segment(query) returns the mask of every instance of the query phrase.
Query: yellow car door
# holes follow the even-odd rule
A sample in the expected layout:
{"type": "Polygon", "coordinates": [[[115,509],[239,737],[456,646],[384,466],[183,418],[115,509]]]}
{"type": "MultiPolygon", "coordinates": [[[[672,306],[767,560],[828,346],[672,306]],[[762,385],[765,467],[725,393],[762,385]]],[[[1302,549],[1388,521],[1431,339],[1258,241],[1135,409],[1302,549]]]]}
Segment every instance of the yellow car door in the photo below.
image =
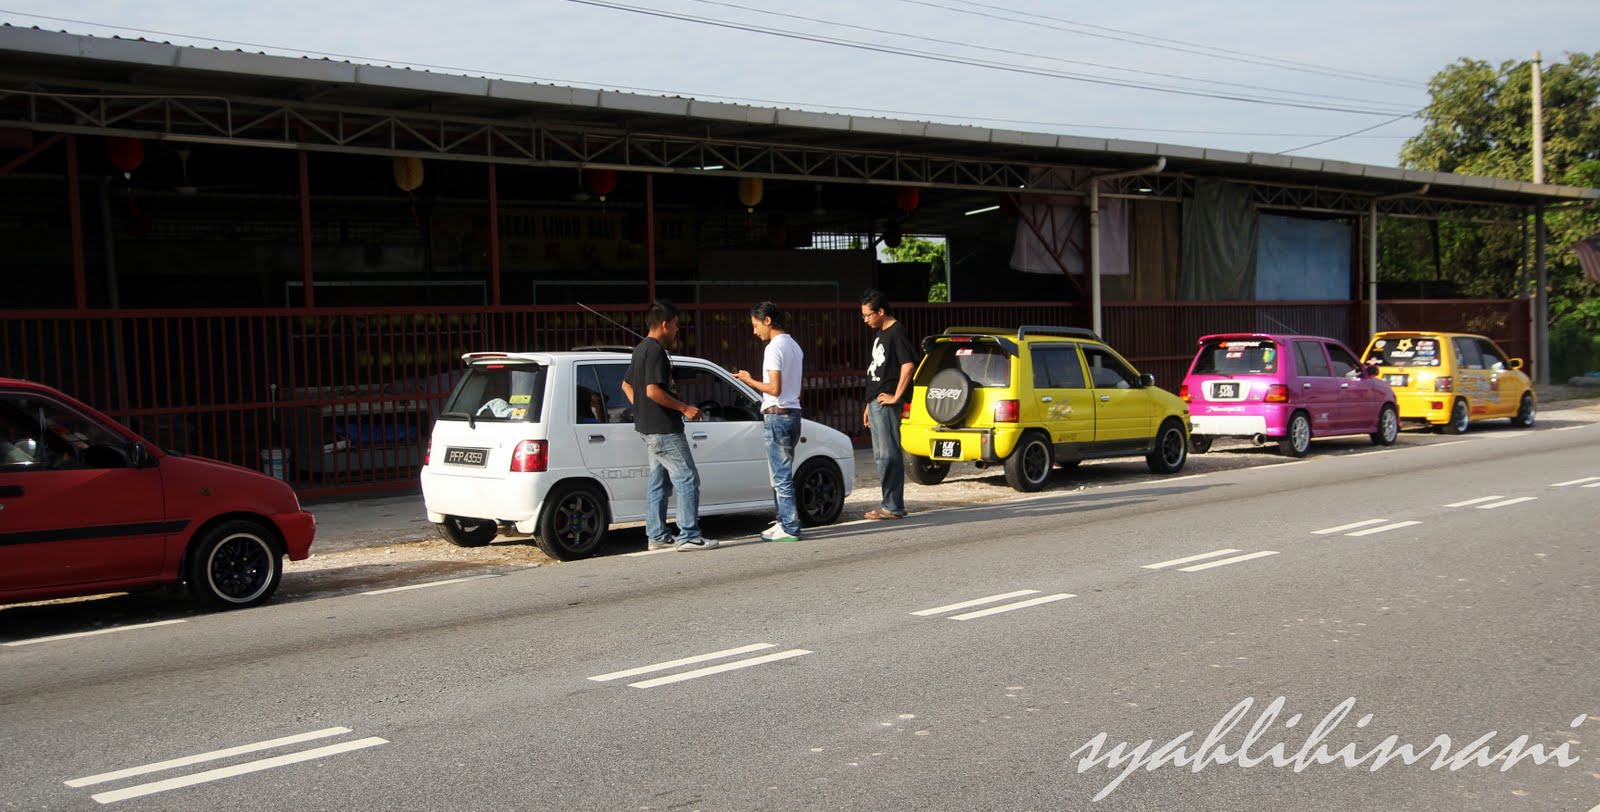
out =
{"type": "Polygon", "coordinates": [[[1050,435],[1058,459],[1073,458],[1092,447],[1095,439],[1096,408],[1093,392],[1088,386],[1082,362],[1076,345],[1070,342],[1033,344],[1030,349],[1033,372],[1034,392],[1039,418],[1050,435]]]}
{"type": "Polygon", "coordinates": [[[1513,417],[1517,414],[1523,395],[1531,388],[1529,378],[1519,370],[1521,363],[1514,364],[1492,340],[1480,337],[1473,339],[1478,345],[1483,366],[1489,377],[1489,389],[1492,397],[1486,401],[1491,407],[1492,411],[1484,416],[1493,417],[1513,417]]]}
{"type": "Polygon", "coordinates": [[[1084,345],[1083,352],[1089,373],[1095,407],[1095,449],[1097,453],[1104,452],[1134,453],[1144,451],[1155,431],[1153,424],[1154,408],[1148,391],[1141,387],[1138,376],[1126,363],[1107,349],[1084,345]]]}
{"type": "Polygon", "coordinates": [[[1452,336],[1450,340],[1454,357],[1453,386],[1456,396],[1467,400],[1471,419],[1476,420],[1502,416],[1501,412],[1498,379],[1491,370],[1486,369],[1480,347],[1476,338],[1469,336],[1452,336]]]}

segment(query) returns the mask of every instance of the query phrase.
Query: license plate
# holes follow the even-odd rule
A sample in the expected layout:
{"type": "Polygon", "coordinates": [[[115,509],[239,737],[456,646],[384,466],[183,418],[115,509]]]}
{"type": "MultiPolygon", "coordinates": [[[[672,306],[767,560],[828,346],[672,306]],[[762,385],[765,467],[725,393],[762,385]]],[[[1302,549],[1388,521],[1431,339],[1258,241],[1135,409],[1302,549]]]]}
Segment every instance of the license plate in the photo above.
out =
{"type": "Polygon", "coordinates": [[[488,449],[447,447],[443,459],[444,464],[450,465],[482,468],[486,466],[488,455],[488,449]]]}
{"type": "Polygon", "coordinates": [[[961,456],[961,440],[934,440],[932,448],[932,459],[938,459],[959,460],[961,456]]]}
{"type": "Polygon", "coordinates": [[[1213,398],[1224,399],[1230,399],[1237,398],[1239,393],[1239,384],[1234,382],[1227,382],[1214,384],[1213,393],[1213,398]]]}
{"type": "Polygon", "coordinates": [[[1385,376],[1385,382],[1392,386],[1406,386],[1408,381],[1408,374],[1389,374],[1385,376]]]}

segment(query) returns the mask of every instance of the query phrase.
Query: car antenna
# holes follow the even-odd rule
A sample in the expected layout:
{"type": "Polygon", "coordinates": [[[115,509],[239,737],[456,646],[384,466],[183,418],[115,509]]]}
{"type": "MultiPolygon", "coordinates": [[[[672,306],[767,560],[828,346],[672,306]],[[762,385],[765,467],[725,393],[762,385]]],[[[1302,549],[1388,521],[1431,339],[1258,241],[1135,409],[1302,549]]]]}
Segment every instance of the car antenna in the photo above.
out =
{"type": "Polygon", "coordinates": [[[577,302],[578,306],[622,329],[642,341],[645,337],[617,321],[589,307],[581,302],[577,302]]]}

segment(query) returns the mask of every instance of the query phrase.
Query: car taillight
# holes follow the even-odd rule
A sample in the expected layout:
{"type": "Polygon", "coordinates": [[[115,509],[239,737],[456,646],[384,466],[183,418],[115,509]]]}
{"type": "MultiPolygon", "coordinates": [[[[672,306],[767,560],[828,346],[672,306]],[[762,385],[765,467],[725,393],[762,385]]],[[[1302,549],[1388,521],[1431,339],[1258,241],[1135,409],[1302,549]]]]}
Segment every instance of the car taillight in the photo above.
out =
{"type": "Polygon", "coordinates": [[[993,415],[994,423],[1019,423],[1019,400],[1002,400],[995,403],[993,415]]]}
{"type": "Polygon", "coordinates": [[[911,411],[911,404],[909,400],[903,404],[901,418],[902,421],[909,419],[911,411]]]}
{"type": "Polygon", "coordinates": [[[1434,384],[1434,388],[1436,392],[1453,392],[1453,378],[1449,376],[1436,377],[1434,384]]]}
{"type": "Polygon", "coordinates": [[[519,443],[515,449],[512,457],[510,471],[515,472],[543,472],[547,470],[548,461],[546,445],[544,441],[536,440],[524,440],[519,443]]]}
{"type": "Polygon", "coordinates": [[[1178,393],[1179,398],[1187,403],[1191,401],[1189,385],[1185,384],[1182,384],[1178,393]]]}
{"type": "Polygon", "coordinates": [[[431,458],[431,444],[425,449],[424,456],[423,467],[427,467],[431,458]]]}
{"type": "Polygon", "coordinates": [[[1273,403],[1286,403],[1289,401],[1290,391],[1286,385],[1279,384],[1269,385],[1264,397],[1264,402],[1273,403]]]}

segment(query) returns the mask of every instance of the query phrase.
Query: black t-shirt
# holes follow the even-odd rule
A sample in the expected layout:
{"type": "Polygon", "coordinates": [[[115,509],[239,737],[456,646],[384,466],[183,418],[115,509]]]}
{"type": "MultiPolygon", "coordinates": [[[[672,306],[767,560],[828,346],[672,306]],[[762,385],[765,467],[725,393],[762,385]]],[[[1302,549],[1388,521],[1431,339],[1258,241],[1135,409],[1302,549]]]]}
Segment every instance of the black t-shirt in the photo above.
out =
{"type": "Polygon", "coordinates": [[[676,397],[672,376],[672,366],[665,348],[655,339],[647,337],[636,346],[625,379],[634,389],[634,421],[636,430],[643,434],[662,434],[683,433],[683,419],[681,413],[665,408],[648,397],[648,385],[653,384],[660,386],[676,397]]]}
{"type": "MultiPolygon", "coordinates": [[[[865,394],[867,402],[875,402],[879,393],[894,395],[898,384],[902,365],[909,363],[915,364],[917,360],[915,348],[903,323],[897,319],[891,326],[876,332],[874,336],[868,370],[865,394]]],[[[902,399],[910,394],[910,386],[902,395],[902,399]]]]}

